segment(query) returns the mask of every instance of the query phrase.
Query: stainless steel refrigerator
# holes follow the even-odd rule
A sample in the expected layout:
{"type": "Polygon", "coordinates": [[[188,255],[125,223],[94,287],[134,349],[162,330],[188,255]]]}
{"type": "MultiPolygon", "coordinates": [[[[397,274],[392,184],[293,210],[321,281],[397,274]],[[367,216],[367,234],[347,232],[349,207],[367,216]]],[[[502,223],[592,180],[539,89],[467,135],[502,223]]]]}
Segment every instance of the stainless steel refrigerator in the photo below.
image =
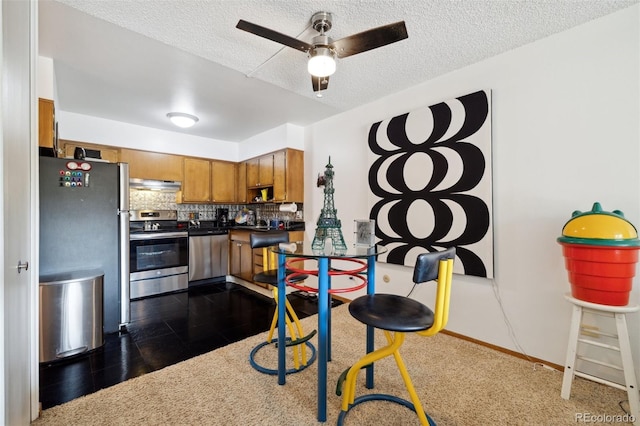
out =
{"type": "MultiPolygon", "coordinates": [[[[128,164],[45,157],[40,157],[39,183],[40,197],[40,275],[64,274],[80,270],[103,270],[103,327],[105,333],[116,332],[129,321],[129,187],[128,164]]],[[[69,301],[69,309],[73,309],[73,301],[69,301]]]]}

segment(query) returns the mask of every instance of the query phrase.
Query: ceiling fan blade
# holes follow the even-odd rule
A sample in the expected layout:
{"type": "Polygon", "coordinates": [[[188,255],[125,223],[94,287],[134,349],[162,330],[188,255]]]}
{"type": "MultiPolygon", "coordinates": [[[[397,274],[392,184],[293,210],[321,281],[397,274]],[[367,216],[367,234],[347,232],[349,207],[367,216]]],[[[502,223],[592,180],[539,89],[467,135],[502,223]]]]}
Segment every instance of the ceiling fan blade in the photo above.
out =
{"type": "Polygon", "coordinates": [[[328,88],[329,77],[319,77],[311,76],[313,89],[314,92],[318,92],[324,90],[328,88]]]}
{"type": "Polygon", "coordinates": [[[337,57],[343,58],[377,48],[408,38],[406,27],[404,21],[400,21],[395,23],[375,28],[343,38],[339,40],[333,41],[329,46],[335,49],[337,57]]]}
{"type": "Polygon", "coordinates": [[[289,36],[264,27],[240,19],[236,27],[237,28],[246,31],[281,44],[301,51],[307,53],[313,46],[305,42],[289,36]]]}

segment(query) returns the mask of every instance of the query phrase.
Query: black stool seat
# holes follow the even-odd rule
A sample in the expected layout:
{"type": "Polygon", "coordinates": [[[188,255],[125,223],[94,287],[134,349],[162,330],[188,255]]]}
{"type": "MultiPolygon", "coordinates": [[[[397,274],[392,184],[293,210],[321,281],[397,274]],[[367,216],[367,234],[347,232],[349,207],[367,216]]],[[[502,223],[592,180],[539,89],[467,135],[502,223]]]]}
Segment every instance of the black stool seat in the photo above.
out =
{"type": "MultiPolygon", "coordinates": [[[[277,270],[268,270],[255,274],[253,278],[254,281],[267,284],[277,288],[278,284],[277,270]]],[[[301,274],[296,276],[289,279],[290,282],[295,283],[306,280],[309,276],[305,274],[301,274]]],[[[291,274],[291,271],[286,271],[286,275],[291,274]]]]}
{"type": "Polygon", "coordinates": [[[423,304],[415,300],[402,296],[390,294],[375,294],[358,297],[349,304],[349,310],[352,316],[362,323],[381,329],[396,332],[414,332],[428,329],[433,325],[434,319],[434,315],[433,311],[423,304]]]}

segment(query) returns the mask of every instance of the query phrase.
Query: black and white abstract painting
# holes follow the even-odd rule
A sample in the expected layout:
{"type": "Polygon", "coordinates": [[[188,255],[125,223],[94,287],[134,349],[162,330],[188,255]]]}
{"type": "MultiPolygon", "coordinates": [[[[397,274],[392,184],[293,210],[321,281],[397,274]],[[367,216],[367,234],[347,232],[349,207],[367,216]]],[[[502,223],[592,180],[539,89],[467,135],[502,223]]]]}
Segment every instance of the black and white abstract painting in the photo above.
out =
{"type": "Polygon", "coordinates": [[[373,124],[369,130],[370,165],[368,177],[370,192],[370,219],[375,220],[376,243],[387,248],[387,252],[378,257],[378,261],[395,264],[413,266],[419,253],[440,250],[453,246],[458,250],[453,272],[493,279],[492,185],[491,160],[491,94],[489,90],[482,90],[410,112],[373,124]]]}

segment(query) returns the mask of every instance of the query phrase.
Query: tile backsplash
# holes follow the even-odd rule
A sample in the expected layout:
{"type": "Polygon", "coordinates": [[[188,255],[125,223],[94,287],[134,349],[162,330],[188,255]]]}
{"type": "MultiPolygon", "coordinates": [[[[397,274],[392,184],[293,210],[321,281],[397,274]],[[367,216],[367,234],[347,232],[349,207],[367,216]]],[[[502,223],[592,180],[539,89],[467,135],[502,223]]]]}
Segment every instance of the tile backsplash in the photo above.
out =
{"type": "Polygon", "coordinates": [[[130,210],[176,210],[178,209],[176,201],[176,193],[170,192],[164,192],[145,190],[130,190],[130,210]]]}
{"type": "Polygon", "coordinates": [[[189,212],[197,212],[200,220],[212,220],[216,219],[216,208],[228,208],[229,212],[229,218],[233,219],[239,211],[246,207],[255,212],[257,219],[268,220],[277,217],[281,219],[298,220],[304,220],[301,214],[302,209],[302,205],[298,203],[299,214],[279,212],[278,206],[274,204],[257,205],[233,204],[226,205],[216,204],[182,204],[176,203],[176,194],[172,192],[163,192],[143,190],[132,190],[130,193],[130,210],[177,210],[178,214],[178,220],[183,221],[189,220],[189,212]]]}

